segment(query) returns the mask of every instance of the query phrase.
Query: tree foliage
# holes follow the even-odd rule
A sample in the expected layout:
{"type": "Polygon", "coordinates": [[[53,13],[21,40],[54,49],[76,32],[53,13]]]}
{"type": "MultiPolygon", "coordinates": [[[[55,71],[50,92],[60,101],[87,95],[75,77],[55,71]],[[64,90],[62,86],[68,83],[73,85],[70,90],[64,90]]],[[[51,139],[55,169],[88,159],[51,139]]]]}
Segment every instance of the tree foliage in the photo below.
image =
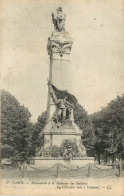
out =
{"type": "Polygon", "coordinates": [[[82,131],[86,126],[87,125],[89,124],[89,119],[88,115],[86,111],[81,105],[77,103],[74,108],[74,120],[75,122],[82,131]]]}
{"type": "Polygon", "coordinates": [[[82,131],[82,142],[86,149],[88,157],[89,156],[93,156],[94,150],[95,136],[94,132],[95,132],[89,117],[85,109],[81,105],[77,103],[74,108],[74,120],[77,125],[82,131]]]}
{"type": "Polygon", "coordinates": [[[14,96],[13,96],[8,92],[4,90],[2,90],[1,93],[1,132],[2,136],[1,138],[2,146],[2,150],[1,155],[2,153],[2,158],[11,158],[14,160],[21,159],[25,159],[27,156],[29,139],[30,137],[30,128],[31,124],[29,121],[31,115],[27,108],[21,105],[20,104],[14,96]]]}
{"type": "Polygon", "coordinates": [[[113,100],[104,108],[99,112],[95,113],[91,115],[91,119],[95,130],[96,139],[95,148],[96,152],[99,154],[107,153],[113,155],[113,162],[114,160],[114,156],[120,158],[118,157],[124,158],[124,95],[120,96],[117,96],[117,98],[113,100]]]}
{"type": "Polygon", "coordinates": [[[38,148],[43,146],[44,140],[44,138],[42,133],[44,126],[45,128],[47,115],[46,111],[42,113],[38,118],[37,122],[33,125],[33,129],[31,137],[31,142],[30,142],[31,144],[30,149],[30,153],[29,151],[30,156],[35,156],[36,152],[36,148],[37,150],[38,148]]]}

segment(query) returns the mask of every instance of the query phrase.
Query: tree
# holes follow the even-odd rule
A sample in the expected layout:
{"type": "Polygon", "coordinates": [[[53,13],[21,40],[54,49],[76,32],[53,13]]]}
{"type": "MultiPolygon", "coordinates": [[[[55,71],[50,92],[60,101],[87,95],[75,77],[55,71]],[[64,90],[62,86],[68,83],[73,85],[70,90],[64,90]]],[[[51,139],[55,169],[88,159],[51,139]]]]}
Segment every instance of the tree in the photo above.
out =
{"type": "Polygon", "coordinates": [[[96,151],[100,153],[101,154],[106,153],[106,162],[108,155],[113,157],[112,158],[113,162],[115,158],[124,158],[124,95],[120,95],[122,96],[117,96],[117,98],[113,100],[104,108],[100,111],[91,115],[90,117],[92,121],[95,131],[96,139],[97,137],[95,147],[96,151]]]}
{"type": "Polygon", "coordinates": [[[46,111],[44,112],[39,116],[37,121],[34,125],[32,129],[31,142],[30,140],[31,145],[29,153],[30,156],[35,156],[36,152],[36,149],[40,147],[41,148],[43,146],[44,142],[44,137],[42,133],[44,126],[45,128],[47,115],[46,111]]]}
{"type": "Polygon", "coordinates": [[[2,158],[11,158],[12,160],[25,159],[26,159],[28,150],[28,143],[30,135],[30,128],[31,124],[29,121],[31,115],[27,108],[25,108],[23,104],[23,107],[17,100],[17,99],[8,92],[4,90],[2,90],[1,93],[1,131],[2,135],[1,139],[2,145],[2,158]]]}
{"type": "Polygon", "coordinates": [[[87,156],[94,156],[94,146],[96,139],[95,132],[93,126],[91,122],[89,122],[89,124],[84,127],[82,135],[82,142],[86,149],[87,156]]]}
{"type": "Polygon", "coordinates": [[[75,122],[82,131],[86,126],[87,125],[89,124],[89,118],[87,113],[83,107],[79,104],[77,104],[79,103],[75,104],[74,109],[74,120],[75,122]]]}
{"type": "Polygon", "coordinates": [[[82,142],[86,149],[87,155],[89,156],[93,156],[94,154],[94,147],[95,137],[95,133],[94,128],[87,113],[83,107],[79,104],[77,103],[74,108],[74,120],[75,122],[82,131],[82,142]]]}

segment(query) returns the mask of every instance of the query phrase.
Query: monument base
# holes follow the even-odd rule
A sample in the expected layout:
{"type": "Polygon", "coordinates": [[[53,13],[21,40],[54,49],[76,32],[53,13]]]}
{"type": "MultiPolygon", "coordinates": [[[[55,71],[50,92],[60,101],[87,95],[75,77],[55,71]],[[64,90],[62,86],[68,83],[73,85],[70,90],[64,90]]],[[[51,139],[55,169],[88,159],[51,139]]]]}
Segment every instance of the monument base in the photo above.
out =
{"type": "Polygon", "coordinates": [[[62,159],[64,158],[60,158],[46,157],[32,157],[34,158],[30,159],[30,164],[33,165],[34,168],[36,165],[36,168],[49,168],[55,165],[55,164],[59,164],[57,163],[64,165],[64,166],[68,166],[70,168],[75,168],[75,169],[86,165],[90,163],[94,164],[94,157],[75,157],[71,160],[70,161],[64,160],[62,159]]]}
{"type": "MultiPolygon", "coordinates": [[[[80,130],[76,124],[72,121],[72,124],[70,125],[65,124],[63,125],[53,124],[53,121],[49,121],[49,122],[46,126],[43,131],[44,139],[44,146],[40,148],[39,149],[37,154],[35,155],[38,156],[44,156],[48,151],[48,155],[51,149],[55,146],[61,147],[66,140],[70,140],[72,142],[76,143],[77,146],[79,151],[79,156],[82,157],[86,156],[86,150],[82,143],[81,139],[82,131],[83,130],[80,130]],[[44,153],[45,151],[45,154],[44,153]]],[[[41,134],[40,136],[42,136],[41,134]]]]}
{"type": "Polygon", "coordinates": [[[52,121],[49,121],[49,122],[46,126],[43,131],[44,137],[44,147],[41,147],[38,152],[37,155],[38,156],[43,156],[45,155],[41,153],[45,150],[42,149],[47,149],[49,151],[48,149],[54,147],[52,146],[56,146],[61,147],[64,141],[69,140],[77,144],[78,149],[81,157],[87,156],[86,155],[86,150],[82,143],[81,138],[82,132],[74,122],[73,121],[72,125],[60,125],[52,124],[52,121]]]}
{"type": "Polygon", "coordinates": [[[67,139],[69,139],[74,140],[72,139],[79,140],[81,137],[82,131],[78,129],[74,129],[76,128],[73,126],[63,126],[65,127],[61,126],[60,127],[54,126],[52,126],[51,129],[47,129],[47,127],[44,132],[44,139],[45,143],[44,146],[45,148],[49,146],[51,146],[51,147],[55,145],[60,146],[61,146],[62,142],[67,139]]]}

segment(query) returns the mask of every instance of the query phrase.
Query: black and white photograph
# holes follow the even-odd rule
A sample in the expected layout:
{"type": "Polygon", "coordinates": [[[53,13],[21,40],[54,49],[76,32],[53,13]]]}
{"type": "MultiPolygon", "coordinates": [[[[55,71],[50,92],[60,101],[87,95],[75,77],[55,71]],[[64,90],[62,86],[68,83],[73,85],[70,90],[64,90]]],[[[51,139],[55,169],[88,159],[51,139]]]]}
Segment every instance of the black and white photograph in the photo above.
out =
{"type": "Polygon", "coordinates": [[[69,195],[115,195],[117,196],[124,195],[123,183],[124,183],[124,0],[69,0],[2,0],[0,2],[0,24],[1,84],[1,155],[0,178],[0,194],[3,195],[69,195]]]}

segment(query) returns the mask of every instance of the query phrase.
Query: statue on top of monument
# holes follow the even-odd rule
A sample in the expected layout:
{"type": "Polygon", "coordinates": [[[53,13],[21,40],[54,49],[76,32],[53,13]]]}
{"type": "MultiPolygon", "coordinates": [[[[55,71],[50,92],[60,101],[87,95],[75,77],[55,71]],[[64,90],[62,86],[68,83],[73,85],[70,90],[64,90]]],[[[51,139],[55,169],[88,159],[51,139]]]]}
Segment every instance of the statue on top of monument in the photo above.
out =
{"type": "Polygon", "coordinates": [[[58,9],[54,12],[52,14],[52,19],[54,26],[56,30],[62,32],[60,31],[65,31],[65,22],[66,14],[63,13],[62,7],[58,7],[58,9]]]}

